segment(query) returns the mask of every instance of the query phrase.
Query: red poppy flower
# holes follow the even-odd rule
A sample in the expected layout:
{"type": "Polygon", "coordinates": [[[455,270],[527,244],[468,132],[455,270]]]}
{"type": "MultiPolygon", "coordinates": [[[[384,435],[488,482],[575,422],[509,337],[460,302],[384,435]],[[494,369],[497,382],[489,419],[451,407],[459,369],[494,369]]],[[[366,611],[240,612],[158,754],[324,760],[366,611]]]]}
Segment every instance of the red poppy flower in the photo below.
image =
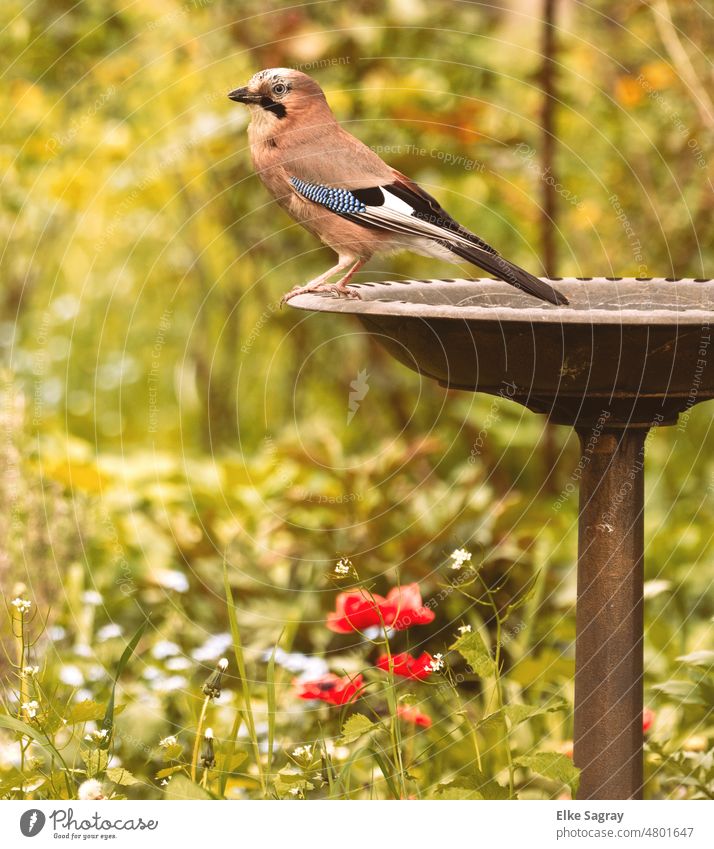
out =
{"type": "Polygon", "coordinates": [[[300,698],[312,700],[321,700],[333,705],[340,706],[350,703],[358,697],[364,686],[364,677],[360,674],[353,677],[347,676],[342,677],[329,673],[319,678],[309,681],[294,681],[295,694],[300,698]]]}
{"type": "Polygon", "coordinates": [[[354,631],[362,631],[373,626],[379,626],[383,620],[388,624],[385,614],[387,610],[387,600],[380,595],[370,595],[362,591],[340,593],[336,600],[336,610],[328,614],[327,621],[327,628],[337,633],[350,633],[354,631]]]}
{"type": "Polygon", "coordinates": [[[651,728],[654,722],[655,716],[655,712],[650,709],[646,707],[643,709],[642,728],[645,733],[651,728]]]}
{"type": "MultiPolygon", "coordinates": [[[[430,664],[432,663],[433,659],[427,652],[423,652],[420,657],[416,658],[407,653],[402,653],[391,656],[393,673],[402,677],[419,680],[423,680],[430,676],[432,671],[430,664]]],[[[389,671],[389,658],[386,654],[380,655],[376,663],[376,667],[385,671],[389,671]]]]}
{"type": "Polygon", "coordinates": [[[398,705],[397,710],[398,716],[405,721],[420,727],[427,728],[431,727],[432,723],[431,717],[419,711],[417,707],[408,705],[398,705]]]}
{"type": "Polygon", "coordinates": [[[435,619],[435,613],[423,604],[418,584],[414,583],[405,586],[392,588],[385,598],[379,595],[369,595],[364,590],[348,593],[340,593],[336,600],[336,610],[328,614],[326,627],[337,633],[349,633],[353,631],[362,631],[370,627],[384,625],[399,630],[405,630],[413,625],[430,623],[435,619]]]}
{"type": "Polygon", "coordinates": [[[395,630],[405,630],[411,626],[431,623],[435,617],[434,612],[423,604],[418,583],[413,583],[393,588],[387,595],[387,602],[394,607],[394,615],[390,623],[395,630]]]}

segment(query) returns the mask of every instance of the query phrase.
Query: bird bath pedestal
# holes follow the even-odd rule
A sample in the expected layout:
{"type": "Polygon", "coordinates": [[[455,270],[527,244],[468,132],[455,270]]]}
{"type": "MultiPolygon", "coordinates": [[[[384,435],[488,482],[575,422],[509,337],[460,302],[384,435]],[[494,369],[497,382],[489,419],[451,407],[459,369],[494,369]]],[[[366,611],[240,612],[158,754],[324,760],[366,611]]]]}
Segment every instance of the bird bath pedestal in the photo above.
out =
{"type": "Polygon", "coordinates": [[[565,308],[539,302],[497,280],[411,281],[357,285],[361,300],[347,300],[313,293],[296,297],[289,303],[301,309],[354,315],[398,361],[446,387],[506,396],[559,424],[575,427],[581,441],[577,585],[574,762],[581,770],[580,799],[641,799],[643,780],[643,632],[644,446],[649,428],[674,424],[679,414],[697,402],[714,398],[714,369],[710,365],[710,324],[714,319],[714,281],[596,278],[585,280],[567,278],[554,283],[571,301],[565,308]]]}

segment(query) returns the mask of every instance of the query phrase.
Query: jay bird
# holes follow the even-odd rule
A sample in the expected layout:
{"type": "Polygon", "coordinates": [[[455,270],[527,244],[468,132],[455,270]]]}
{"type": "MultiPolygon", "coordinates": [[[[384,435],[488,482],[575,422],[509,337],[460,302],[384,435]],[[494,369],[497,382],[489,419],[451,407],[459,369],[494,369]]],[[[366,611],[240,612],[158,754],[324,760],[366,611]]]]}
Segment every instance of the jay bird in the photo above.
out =
{"type": "Polygon", "coordinates": [[[284,296],[283,303],[298,294],[321,291],[349,297],[360,297],[355,290],[346,288],[353,275],[375,254],[407,250],[455,262],[462,258],[531,295],[557,305],[569,303],[565,297],[549,285],[502,257],[495,249],[455,221],[428,192],[384,162],[376,153],[341,127],[336,120],[319,85],[307,75],[294,69],[276,68],[256,72],[246,86],[229,92],[229,99],[247,105],[251,114],[248,134],[253,165],[263,183],[288,214],[338,254],[338,264],[305,285],[296,287],[284,296]],[[343,275],[334,283],[328,281],[337,274],[343,275]]]}

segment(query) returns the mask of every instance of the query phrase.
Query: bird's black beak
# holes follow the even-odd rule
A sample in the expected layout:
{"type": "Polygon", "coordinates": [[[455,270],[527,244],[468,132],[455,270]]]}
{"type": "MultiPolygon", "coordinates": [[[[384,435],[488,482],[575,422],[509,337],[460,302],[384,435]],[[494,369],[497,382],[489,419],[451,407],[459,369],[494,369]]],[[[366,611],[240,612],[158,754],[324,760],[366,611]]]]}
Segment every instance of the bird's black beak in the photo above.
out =
{"type": "Polygon", "coordinates": [[[260,101],[260,95],[251,93],[247,87],[244,87],[233,90],[228,94],[228,98],[236,102],[247,104],[256,103],[260,101]]]}

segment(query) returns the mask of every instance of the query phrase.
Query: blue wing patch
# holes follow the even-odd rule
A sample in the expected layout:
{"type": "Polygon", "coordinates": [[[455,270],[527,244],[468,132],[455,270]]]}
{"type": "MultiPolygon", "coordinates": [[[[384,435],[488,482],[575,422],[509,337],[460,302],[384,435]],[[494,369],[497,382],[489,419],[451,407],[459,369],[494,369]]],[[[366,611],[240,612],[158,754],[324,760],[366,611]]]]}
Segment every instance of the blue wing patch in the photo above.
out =
{"type": "Polygon", "coordinates": [[[335,188],[312,184],[292,176],[289,180],[297,192],[310,201],[323,205],[331,211],[338,214],[351,213],[362,213],[366,211],[366,205],[347,189],[335,188]]]}

